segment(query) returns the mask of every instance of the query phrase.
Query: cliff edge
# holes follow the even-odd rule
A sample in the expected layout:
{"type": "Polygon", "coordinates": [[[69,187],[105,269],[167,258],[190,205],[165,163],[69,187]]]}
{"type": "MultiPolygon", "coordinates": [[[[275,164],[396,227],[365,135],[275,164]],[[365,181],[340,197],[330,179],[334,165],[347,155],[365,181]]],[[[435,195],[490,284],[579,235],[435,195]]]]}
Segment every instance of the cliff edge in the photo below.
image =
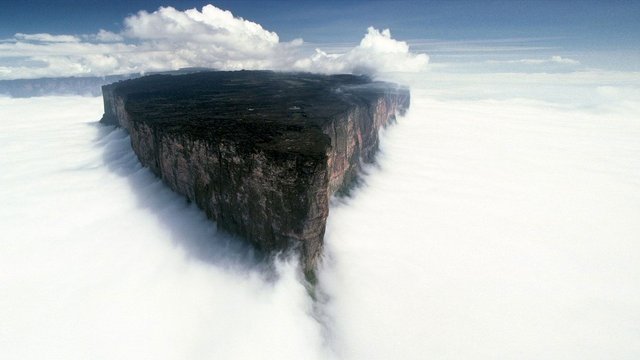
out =
{"type": "Polygon", "coordinates": [[[391,83],[375,82],[364,76],[250,71],[220,72],[215,71],[183,75],[154,75],[102,86],[105,114],[100,122],[124,127],[130,134],[133,149],[143,165],[148,167],[175,191],[193,201],[222,228],[246,238],[264,252],[298,250],[304,270],[311,271],[321,255],[330,196],[350,184],[362,163],[372,161],[378,146],[378,131],[409,107],[410,97],[408,89],[391,83]]]}

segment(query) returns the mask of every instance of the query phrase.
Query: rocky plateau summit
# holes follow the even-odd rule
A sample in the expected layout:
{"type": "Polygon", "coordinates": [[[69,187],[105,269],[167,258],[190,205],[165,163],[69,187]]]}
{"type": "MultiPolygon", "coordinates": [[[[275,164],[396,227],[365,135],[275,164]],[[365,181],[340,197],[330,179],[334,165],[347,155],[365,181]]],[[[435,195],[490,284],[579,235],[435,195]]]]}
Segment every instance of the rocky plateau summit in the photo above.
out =
{"type": "Polygon", "coordinates": [[[265,253],[298,251],[304,272],[313,271],[321,255],[330,197],[351,185],[363,163],[372,162],[379,143],[378,131],[407,110],[410,103],[409,89],[392,83],[373,81],[369,77],[350,75],[321,75],[305,73],[283,73],[267,71],[211,71],[182,75],[152,75],[102,86],[105,112],[101,123],[120,126],[129,132],[133,149],[142,164],[150,169],[172,189],[196,203],[219,227],[248,240],[265,253]]]}

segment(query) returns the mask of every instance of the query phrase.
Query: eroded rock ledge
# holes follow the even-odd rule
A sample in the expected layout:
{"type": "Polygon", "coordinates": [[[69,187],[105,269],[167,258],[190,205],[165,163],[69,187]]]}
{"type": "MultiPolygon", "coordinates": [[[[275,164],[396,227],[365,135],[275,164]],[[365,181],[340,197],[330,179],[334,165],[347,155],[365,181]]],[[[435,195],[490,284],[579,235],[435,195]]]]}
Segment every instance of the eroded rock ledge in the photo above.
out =
{"type": "Polygon", "coordinates": [[[321,254],[330,196],[351,182],[363,161],[371,162],[378,145],[378,130],[409,108],[410,98],[408,89],[386,82],[373,82],[366,77],[347,75],[330,76],[298,73],[280,73],[265,71],[238,71],[234,72],[206,72],[184,75],[154,75],[103,86],[104,108],[103,123],[121,126],[129,131],[133,149],[143,165],[148,167],[175,191],[193,201],[222,228],[244,237],[265,252],[299,250],[305,271],[312,270],[321,254]]]}

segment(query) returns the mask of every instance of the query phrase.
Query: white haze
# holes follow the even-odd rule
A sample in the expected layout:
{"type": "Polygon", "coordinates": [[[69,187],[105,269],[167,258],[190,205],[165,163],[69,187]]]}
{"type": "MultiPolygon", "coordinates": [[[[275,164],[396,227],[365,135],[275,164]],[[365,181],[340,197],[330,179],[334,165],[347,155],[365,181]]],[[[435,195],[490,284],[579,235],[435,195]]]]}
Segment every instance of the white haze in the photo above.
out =
{"type": "Polygon", "coordinates": [[[138,162],[123,131],[99,126],[96,122],[102,112],[101,98],[51,97],[27,99],[0,98],[0,145],[4,152],[0,160],[0,234],[0,354],[2,359],[280,359],[323,358],[320,331],[310,314],[311,306],[305,289],[297,279],[291,263],[279,263],[279,281],[274,282],[263,275],[245,247],[216,233],[215,226],[197,209],[169,190],[138,162]]]}
{"type": "Polygon", "coordinates": [[[67,97],[22,99],[0,98],[0,233],[0,349],[2,359],[422,359],[636,359],[640,354],[640,109],[639,93],[634,73],[577,73],[556,77],[543,74],[454,74],[434,72],[412,78],[412,107],[406,117],[384,132],[378,164],[369,168],[363,185],[350,200],[337,200],[331,210],[326,237],[327,247],[320,279],[318,302],[313,302],[299,279],[294,261],[277,263],[277,279],[267,273],[243,244],[221,235],[199,210],[171,192],[137,162],[124,132],[95,124],[102,111],[100,98],[67,97]]]}
{"type": "Polygon", "coordinates": [[[347,359],[633,359],[640,356],[640,142],[639,103],[631,113],[611,96],[608,110],[587,111],[547,102],[516,99],[504,100],[445,100],[427,96],[424,91],[414,91],[411,112],[385,134],[377,167],[371,168],[364,187],[353,198],[331,209],[327,234],[328,260],[321,279],[329,296],[325,309],[332,322],[334,347],[347,359]]]}

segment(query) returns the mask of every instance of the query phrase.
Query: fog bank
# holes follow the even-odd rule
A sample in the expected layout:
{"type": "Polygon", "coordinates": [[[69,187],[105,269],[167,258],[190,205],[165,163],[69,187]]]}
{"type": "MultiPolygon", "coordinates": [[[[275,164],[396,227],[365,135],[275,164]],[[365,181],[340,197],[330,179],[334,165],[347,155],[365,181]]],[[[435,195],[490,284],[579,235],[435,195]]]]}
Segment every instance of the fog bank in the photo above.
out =
{"type": "Polygon", "coordinates": [[[320,331],[311,315],[311,304],[295,270],[295,263],[278,263],[278,281],[273,282],[253,262],[251,254],[242,244],[217,234],[215,226],[196,208],[168,189],[137,161],[124,132],[96,125],[102,111],[101,98],[60,97],[29,99],[0,98],[0,143],[5,151],[0,161],[0,204],[0,231],[3,235],[0,247],[0,349],[3,359],[114,359],[143,358],[166,359],[212,358],[221,359],[256,358],[324,358],[320,331]]]}
{"type": "Polygon", "coordinates": [[[427,96],[427,91],[414,89],[410,113],[385,133],[377,166],[370,167],[364,188],[332,209],[327,228],[327,264],[321,280],[327,294],[326,310],[334,328],[332,343],[342,357],[352,359],[541,359],[630,359],[640,355],[640,241],[640,121],[625,105],[629,98],[614,99],[593,109],[538,100],[514,99],[454,99],[445,92],[427,96]]]}

